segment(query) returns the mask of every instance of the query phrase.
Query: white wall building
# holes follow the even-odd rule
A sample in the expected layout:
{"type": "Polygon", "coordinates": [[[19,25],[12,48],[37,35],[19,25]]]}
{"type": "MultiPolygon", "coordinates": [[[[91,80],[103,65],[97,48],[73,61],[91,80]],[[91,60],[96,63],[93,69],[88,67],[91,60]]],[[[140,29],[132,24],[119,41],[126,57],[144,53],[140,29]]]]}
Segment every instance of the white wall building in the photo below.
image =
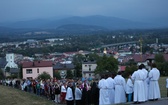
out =
{"type": "Polygon", "coordinates": [[[15,54],[13,53],[8,53],[10,54],[6,54],[6,59],[7,63],[5,67],[6,68],[7,67],[14,68],[18,68],[18,65],[14,62],[15,60],[15,54]]]}
{"type": "Polygon", "coordinates": [[[82,65],[82,77],[87,78],[92,77],[90,78],[95,78],[95,73],[94,72],[97,66],[96,62],[94,60],[93,62],[89,61],[87,62],[83,62],[82,65]]]}

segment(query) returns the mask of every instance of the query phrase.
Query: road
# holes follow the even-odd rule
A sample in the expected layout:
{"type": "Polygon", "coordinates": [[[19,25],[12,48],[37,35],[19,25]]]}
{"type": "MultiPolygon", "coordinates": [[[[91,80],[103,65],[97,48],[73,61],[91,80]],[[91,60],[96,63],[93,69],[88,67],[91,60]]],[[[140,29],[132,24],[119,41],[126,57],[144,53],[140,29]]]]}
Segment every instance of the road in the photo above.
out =
{"type": "MultiPolygon", "coordinates": [[[[150,101],[143,103],[139,104],[142,105],[168,105],[168,97],[166,98],[162,98],[156,101],[150,101]]],[[[130,105],[135,105],[137,104],[130,103],[130,105]]]]}

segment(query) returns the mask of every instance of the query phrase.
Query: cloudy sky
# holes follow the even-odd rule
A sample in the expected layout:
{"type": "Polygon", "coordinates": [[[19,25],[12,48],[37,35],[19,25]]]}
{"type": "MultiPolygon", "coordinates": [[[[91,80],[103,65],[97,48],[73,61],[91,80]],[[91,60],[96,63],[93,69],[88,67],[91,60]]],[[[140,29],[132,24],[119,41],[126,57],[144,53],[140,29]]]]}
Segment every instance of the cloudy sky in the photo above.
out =
{"type": "Polygon", "coordinates": [[[137,20],[142,21],[142,20],[159,18],[160,19],[168,19],[168,0],[0,0],[0,22],[17,21],[25,20],[38,19],[52,18],[70,16],[81,16],[100,15],[118,17],[127,19],[132,20],[137,20]]]}

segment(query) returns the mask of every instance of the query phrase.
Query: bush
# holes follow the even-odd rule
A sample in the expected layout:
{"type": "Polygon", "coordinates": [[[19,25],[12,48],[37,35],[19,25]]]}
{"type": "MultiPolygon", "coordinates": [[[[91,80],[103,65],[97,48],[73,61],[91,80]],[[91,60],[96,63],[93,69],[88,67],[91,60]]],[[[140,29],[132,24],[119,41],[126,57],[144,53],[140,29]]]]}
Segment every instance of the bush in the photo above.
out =
{"type": "Polygon", "coordinates": [[[44,72],[41,74],[39,74],[37,78],[40,79],[50,79],[51,78],[50,74],[46,73],[48,72],[44,72]]]}

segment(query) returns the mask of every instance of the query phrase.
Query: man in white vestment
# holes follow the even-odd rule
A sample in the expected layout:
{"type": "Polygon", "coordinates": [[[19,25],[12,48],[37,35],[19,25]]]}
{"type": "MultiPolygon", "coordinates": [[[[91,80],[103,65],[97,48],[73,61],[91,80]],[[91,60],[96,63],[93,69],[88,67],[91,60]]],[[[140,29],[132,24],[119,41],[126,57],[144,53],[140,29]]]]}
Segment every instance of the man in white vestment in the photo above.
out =
{"type": "Polygon", "coordinates": [[[168,77],[166,80],[166,84],[167,92],[167,98],[168,96],[168,77]]]}
{"type": "Polygon", "coordinates": [[[105,81],[105,77],[103,74],[101,78],[103,78],[99,81],[98,86],[100,90],[99,93],[99,105],[110,105],[109,95],[108,90],[107,86],[108,88],[108,84],[106,80],[105,81]]]}
{"type": "Polygon", "coordinates": [[[68,83],[68,86],[65,99],[66,100],[66,104],[69,105],[74,105],[74,100],[73,102],[74,99],[72,89],[72,83],[68,83]]]}
{"type": "Polygon", "coordinates": [[[146,69],[144,64],[141,64],[142,68],[142,70],[144,74],[145,78],[144,76],[144,81],[142,82],[144,82],[145,96],[145,101],[149,100],[148,99],[148,71],[146,69]]]}
{"type": "Polygon", "coordinates": [[[119,73],[115,76],[114,80],[115,82],[115,98],[114,102],[115,104],[122,103],[126,102],[126,94],[125,90],[126,86],[126,82],[124,78],[122,77],[121,72],[117,72],[119,73]]]}
{"type": "Polygon", "coordinates": [[[115,86],[115,82],[113,78],[110,76],[113,76],[109,74],[107,79],[106,80],[108,84],[108,88],[107,86],[109,95],[110,104],[114,104],[115,90],[114,92],[115,86]]]}
{"type": "Polygon", "coordinates": [[[160,71],[156,68],[156,64],[154,62],[152,65],[152,69],[149,73],[149,100],[156,100],[161,97],[160,94],[160,90],[158,81],[160,77],[160,71]]]}
{"type": "Polygon", "coordinates": [[[142,70],[142,66],[139,66],[138,70],[133,73],[131,79],[132,77],[132,79],[134,82],[134,95],[133,99],[134,103],[138,103],[145,102],[145,93],[144,84],[143,80],[145,79],[144,76],[145,78],[143,71],[142,70]]]}
{"type": "Polygon", "coordinates": [[[133,82],[131,78],[131,76],[130,74],[126,84],[126,91],[127,97],[127,101],[130,102],[132,101],[133,91],[133,82]]]}

